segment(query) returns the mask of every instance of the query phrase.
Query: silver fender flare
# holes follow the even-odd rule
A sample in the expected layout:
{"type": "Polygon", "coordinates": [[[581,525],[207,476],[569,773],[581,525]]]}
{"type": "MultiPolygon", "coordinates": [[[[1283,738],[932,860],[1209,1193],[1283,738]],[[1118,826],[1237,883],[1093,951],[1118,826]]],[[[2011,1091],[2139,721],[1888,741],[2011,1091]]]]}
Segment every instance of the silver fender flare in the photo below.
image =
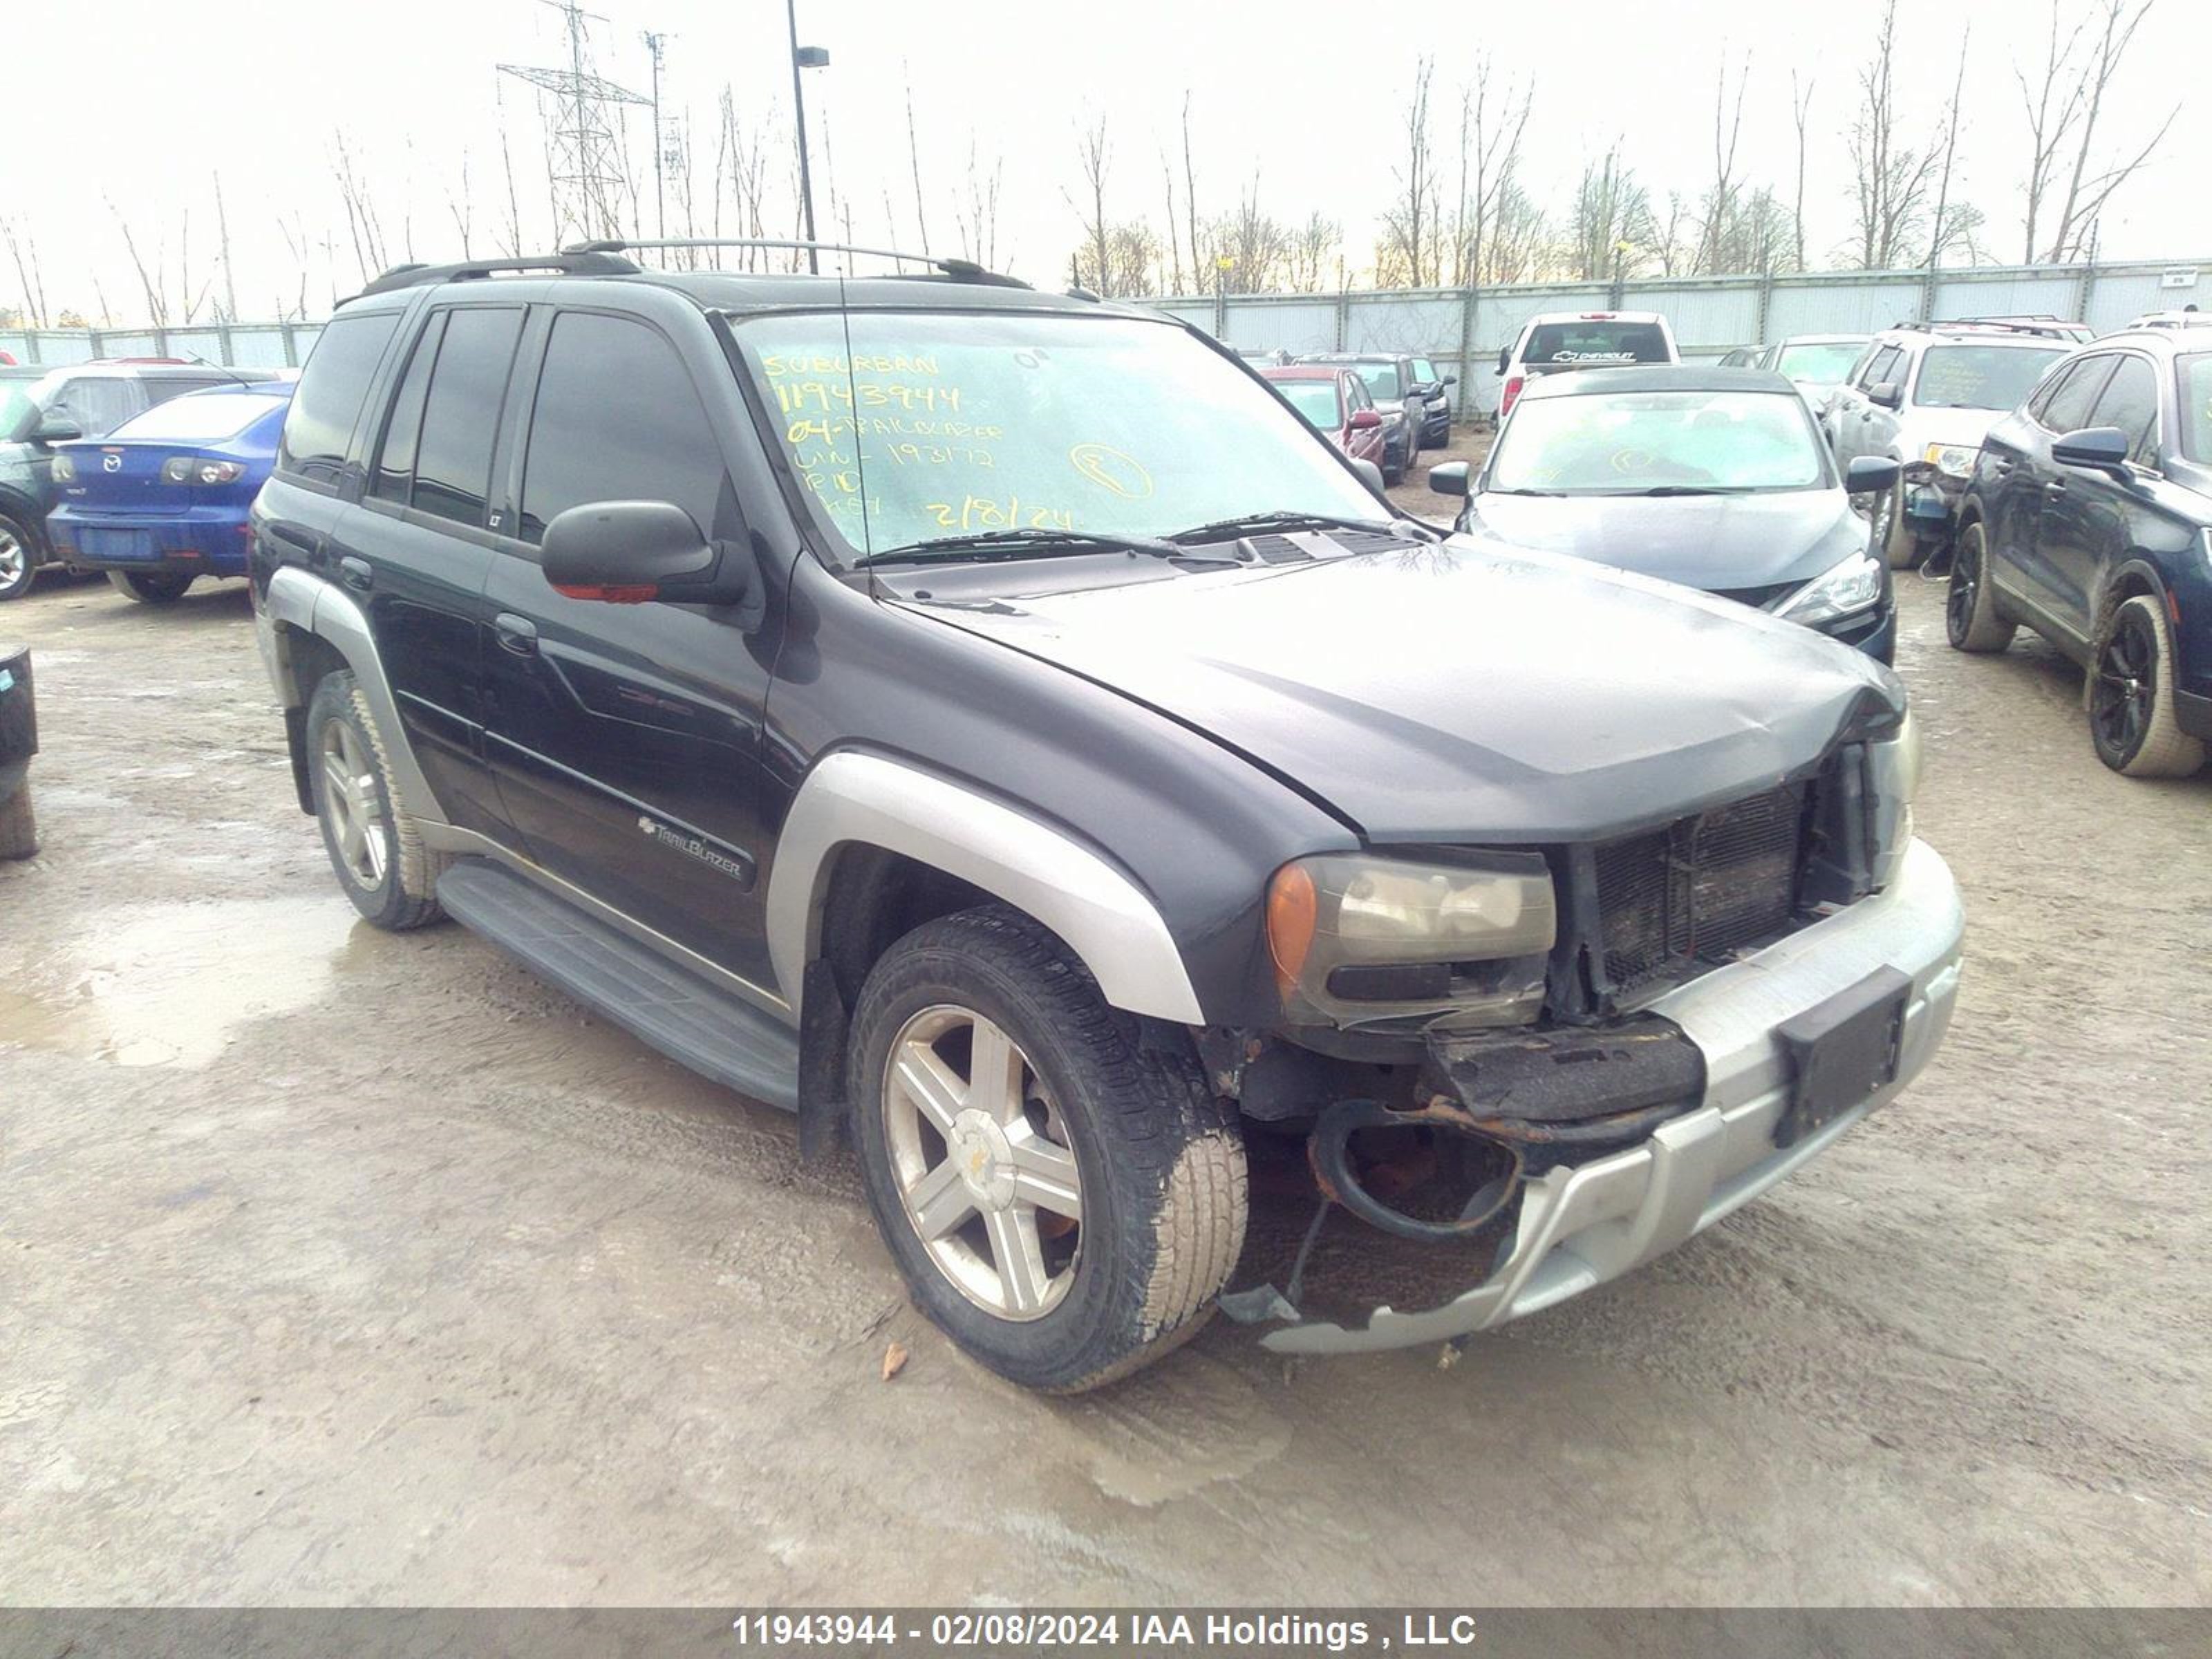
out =
{"type": "Polygon", "coordinates": [[[1156,907],[1127,875],[1066,835],[988,796],[904,763],[860,751],[840,751],[818,762],[801,784],[776,845],[769,884],[766,916],[771,957],[783,996],[798,1010],[806,967],[818,955],[829,864],[840,846],[863,842],[915,859],[978,887],[1033,916],[1064,940],[1095,976],[1108,1003],[1127,1012],[1194,1026],[1205,1022],[1182,957],[1156,907]]]}
{"type": "Polygon", "coordinates": [[[350,597],[329,581],[289,565],[273,574],[256,617],[264,660],[286,708],[300,708],[304,701],[294,675],[281,627],[291,627],[322,638],[338,652],[363,691],[383,738],[385,756],[409,816],[418,822],[442,827],[447,822],[408,743],[397,704],[364,613],[350,597]]]}

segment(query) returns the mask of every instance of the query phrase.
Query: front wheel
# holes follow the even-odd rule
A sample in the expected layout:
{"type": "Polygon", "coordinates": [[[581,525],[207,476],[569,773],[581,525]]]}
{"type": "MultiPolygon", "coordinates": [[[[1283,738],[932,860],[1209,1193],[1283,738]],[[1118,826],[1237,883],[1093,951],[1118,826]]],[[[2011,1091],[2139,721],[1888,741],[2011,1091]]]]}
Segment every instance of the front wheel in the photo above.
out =
{"type": "Polygon", "coordinates": [[[2158,598],[2137,594],[2118,607],[2098,648],[2087,690],[2091,736],[2099,757],[2111,769],[2130,777],[2178,777],[2193,774],[2204,763],[2204,743],[2181,731],[2177,722],[2173,691],[2174,653],[2165,609],[2158,598]]]}
{"type": "Polygon", "coordinates": [[[38,560],[36,548],[28,531],[15,519],[0,514],[0,603],[19,599],[30,590],[38,560]]]}
{"type": "Polygon", "coordinates": [[[191,574],[167,572],[141,572],[111,570],[106,573],[109,582],[118,592],[137,602],[155,605],[169,604],[182,597],[195,579],[191,574]]]}
{"type": "Polygon", "coordinates": [[[451,860],[425,847],[392,778],[380,738],[365,695],[349,672],[329,673],[317,684],[307,710],[310,773],[317,817],[330,860],[349,898],[368,921],[386,930],[405,931],[437,921],[443,915],[435,896],[435,879],[451,860]]]}
{"type": "Polygon", "coordinates": [[[1142,1022],[1107,1006],[1091,975],[1045,927],[1010,908],[992,905],[928,922],[896,943],[870,972],[852,1018],[848,1075],[865,1191],[884,1239],[922,1312],[975,1359],[1018,1384],[1054,1393],[1079,1393],[1128,1374],[1169,1352],[1201,1327],[1241,1251],[1247,1203],[1244,1152],[1230,1110],[1216,1101],[1180,1032],[1149,1042],[1142,1022]]]}

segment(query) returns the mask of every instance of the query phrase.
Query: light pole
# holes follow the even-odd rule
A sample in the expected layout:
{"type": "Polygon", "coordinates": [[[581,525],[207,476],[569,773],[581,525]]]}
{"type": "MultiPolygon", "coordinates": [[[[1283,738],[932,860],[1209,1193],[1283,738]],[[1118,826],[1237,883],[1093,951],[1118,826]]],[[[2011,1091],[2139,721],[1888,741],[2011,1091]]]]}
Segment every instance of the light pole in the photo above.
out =
{"type": "Polygon", "coordinates": [[[817,240],[805,113],[802,70],[828,66],[830,58],[826,48],[799,46],[796,31],[795,0],[786,0],[791,51],[798,150],[804,225],[811,273],[819,275],[818,251],[812,246],[817,240]]]}

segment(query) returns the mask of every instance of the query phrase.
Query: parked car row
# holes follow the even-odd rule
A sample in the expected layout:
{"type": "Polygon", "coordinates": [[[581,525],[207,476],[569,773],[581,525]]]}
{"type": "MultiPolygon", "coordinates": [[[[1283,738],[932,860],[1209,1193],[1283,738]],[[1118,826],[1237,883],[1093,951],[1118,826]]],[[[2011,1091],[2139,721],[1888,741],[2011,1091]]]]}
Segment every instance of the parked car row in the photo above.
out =
{"type": "Polygon", "coordinates": [[[109,571],[119,589],[137,599],[175,599],[197,575],[245,574],[245,512],[268,471],[290,385],[279,371],[231,368],[171,359],[117,359],[0,377],[0,602],[21,598],[43,566],[109,571]]]}
{"type": "Polygon", "coordinates": [[[1440,373],[1429,357],[1391,353],[1318,353],[1297,355],[1279,349],[1237,348],[1237,353],[1264,378],[1281,385],[1314,385],[1325,377],[1287,374],[1289,368],[1338,369],[1362,387],[1356,402],[1340,382],[1334,400],[1314,390],[1284,393],[1317,430],[1335,434],[1336,446],[1358,459],[1374,461],[1387,484],[1401,483],[1421,449],[1447,445],[1456,415],[1449,391],[1457,382],[1456,375],[1440,373]],[[1351,434],[1379,430],[1379,441],[1362,438],[1356,452],[1351,434]],[[1352,421],[1364,410],[1378,416],[1374,428],[1352,421]]]}

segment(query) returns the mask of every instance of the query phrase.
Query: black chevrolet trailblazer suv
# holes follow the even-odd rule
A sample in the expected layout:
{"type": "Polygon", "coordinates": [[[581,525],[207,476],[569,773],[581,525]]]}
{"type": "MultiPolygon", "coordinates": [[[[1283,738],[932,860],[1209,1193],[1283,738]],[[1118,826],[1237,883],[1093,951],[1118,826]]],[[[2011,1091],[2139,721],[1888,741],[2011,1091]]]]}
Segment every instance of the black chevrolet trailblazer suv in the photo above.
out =
{"type": "Polygon", "coordinates": [[[1281,1352],[1340,1352],[1461,1336],[1549,1305],[1648,1261],[1757,1195],[1903,1088],[1940,1045],[1958,983],[1962,911],[1945,864],[1911,832],[1918,750],[1899,680],[1860,653],[1728,602],[1586,562],[1466,542],[1397,513],[1236,356],[1172,318],[1026,287],[963,264],[872,279],[658,271],[599,243],[553,258],[394,270],[335,313],[304,374],[253,530],[258,633],[284,708],[298,792],[355,906],[388,929],[455,918],[651,1044],[743,1094],[796,1110],[803,1151],[848,1138],[884,1241],[923,1311],[984,1365],[1030,1387],[1076,1391],[1121,1376],[1176,1346],[1219,1304],[1281,1352]],[[1304,1276],[1323,1223],[1453,1272],[1419,1306],[1323,1304],[1304,1276]],[[1250,1166],[1292,1172],[1314,1218],[1294,1261],[1244,1249],[1250,1166]]]}

